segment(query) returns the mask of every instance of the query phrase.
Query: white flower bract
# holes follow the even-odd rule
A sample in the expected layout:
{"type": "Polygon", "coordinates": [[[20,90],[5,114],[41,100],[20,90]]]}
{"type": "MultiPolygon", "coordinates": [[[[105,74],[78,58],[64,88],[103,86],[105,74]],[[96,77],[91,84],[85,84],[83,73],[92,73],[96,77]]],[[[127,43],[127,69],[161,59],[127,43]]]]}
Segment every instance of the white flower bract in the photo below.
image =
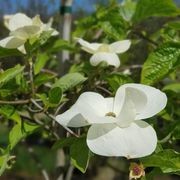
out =
{"type": "Polygon", "coordinates": [[[12,49],[16,49],[16,48],[20,51],[25,54],[26,52],[24,47],[24,43],[29,39],[38,38],[43,31],[52,31],[52,33],[51,35],[53,36],[58,34],[58,32],[52,28],[51,27],[52,21],[49,21],[49,23],[45,24],[42,22],[39,15],[37,15],[33,18],[32,19],[22,13],[16,13],[18,14],[4,16],[4,23],[6,27],[10,30],[9,36],[8,37],[1,40],[0,42],[0,46],[6,48],[12,49]]]}
{"type": "Polygon", "coordinates": [[[74,105],[68,110],[62,114],[56,116],[56,121],[64,126],[73,127],[81,127],[91,125],[88,131],[87,136],[87,144],[90,150],[96,154],[104,156],[123,156],[129,158],[137,158],[146,156],[151,154],[155,150],[157,143],[157,138],[155,130],[146,122],[142,120],[153,116],[159,112],[165,107],[167,102],[167,98],[165,94],[159,90],[153,87],[145,85],[130,83],[121,86],[117,91],[115,97],[105,98],[99,94],[94,92],[86,92],[80,95],[80,96],[74,105]]]}
{"type": "Polygon", "coordinates": [[[120,60],[117,54],[123,53],[129,49],[131,43],[130,40],[126,40],[118,41],[108,45],[109,44],[94,43],[90,43],[80,38],[76,38],[77,42],[81,45],[83,50],[91,54],[93,54],[90,59],[90,61],[91,65],[96,66],[101,62],[104,61],[109,65],[116,66],[114,67],[119,67],[120,65],[120,60]]]}

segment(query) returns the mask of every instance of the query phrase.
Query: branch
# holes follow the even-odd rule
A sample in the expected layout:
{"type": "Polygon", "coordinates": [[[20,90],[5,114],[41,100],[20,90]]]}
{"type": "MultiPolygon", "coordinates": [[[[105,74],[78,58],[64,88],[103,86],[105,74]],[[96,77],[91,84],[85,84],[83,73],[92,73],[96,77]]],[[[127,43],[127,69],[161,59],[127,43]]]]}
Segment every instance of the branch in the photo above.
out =
{"type": "MultiPolygon", "coordinates": [[[[65,126],[61,125],[62,127],[68,131],[68,132],[76,137],[80,137],[78,135],[69,128],[65,126]]],[[[42,108],[35,100],[31,98],[30,100],[35,106],[41,110],[43,110],[43,106],[42,108]]],[[[55,121],[56,121],[55,117],[47,111],[44,111],[45,114],[50,118],[55,121]]]]}
{"type": "Polygon", "coordinates": [[[5,101],[1,100],[0,99],[0,104],[15,104],[13,105],[18,104],[27,104],[31,101],[28,99],[24,99],[26,100],[19,100],[13,101],[9,101],[3,100],[5,101]]]}

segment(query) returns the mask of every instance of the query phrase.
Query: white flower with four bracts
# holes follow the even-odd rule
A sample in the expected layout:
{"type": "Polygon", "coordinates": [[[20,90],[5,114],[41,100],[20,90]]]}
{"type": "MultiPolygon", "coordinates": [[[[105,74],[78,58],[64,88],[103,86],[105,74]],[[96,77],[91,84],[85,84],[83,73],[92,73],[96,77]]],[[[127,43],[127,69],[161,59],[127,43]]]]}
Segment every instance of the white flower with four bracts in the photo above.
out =
{"type": "Polygon", "coordinates": [[[96,154],[104,156],[123,156],[129,158],[138,158],[146,156],[151,154],[155,150],[157,143],[157,138],[155,130],[146,122],[142,120],[153,116],[159,112],[165,107],[167,102],[167,98],[165,94],[159,90],[153,87],[145,85],[131,83],[123,85],[118,89],[114,98],[113,97],[105,98],[99,94],[94,92],[86,92],[80,95],[80,96],[74,105],[68,110],[62,114],[56,116],[56,121],[64,126],[73,127],[81,127],[91,125],[88,131],[87,136],[87,144],[90,150],[96,154]]]}
{"type": "Polygon", "coordinates": [[[52,33],[51,35],[53,36],[58,34],[58,32],[52,28],[51,29],[52,20],[51,20],[46,24],[44,24],[41,20],[39,15],[37,15],[33,18],[32,19],[22,13],[18,13],[14,15],[9,15],[4,17],[4,23],[6,27],[10,30],[9,36],[6,38],[1,40],[0,42],[0,46],[6,48],[12,49],[16,49],[16,48],[25,54],[26,52],[24,46],[25,42],[29,39],[30,40],[36,38],[38,38],[41,34],[42,32],[47,31],[52,31],[52,33]]]}
{"type": "Polygon", "coordinates": [[[91,65],[96,66],[101,62],[105,61],[108,65],[113,65],[111,66],[119,67],[120,65],[120,60],[117,54],[123,53],[129,49],[131,43],[130,40],[124,40],[115,42],[111,44],[92,43],[90,43],[80,38],[75,38],[79,44],[81,44],[83,50],[91,54],[93,54],[90,59],[90,61],[91,65]]]}

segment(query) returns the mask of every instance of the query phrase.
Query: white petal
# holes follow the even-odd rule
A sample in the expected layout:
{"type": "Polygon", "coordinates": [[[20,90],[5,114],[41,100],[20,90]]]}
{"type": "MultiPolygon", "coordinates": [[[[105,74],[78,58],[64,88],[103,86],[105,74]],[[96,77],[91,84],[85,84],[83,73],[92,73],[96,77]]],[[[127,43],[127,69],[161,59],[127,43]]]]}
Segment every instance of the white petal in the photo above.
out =
{"type": "Polygon", "coordinates": [[[73,127],[81,127],[89,125],[88,121],[82,116],[78,110],[78,109],[75,105],[73,106],[68,110],[62,114],[61,114],[57,116],[56,117],[56,121],[60,124],[64,126],[73,127]]]}
{"type": "Polygon", "coordinates": [[[24,54],[26,54],[26,51],[24,45],[20,46],[17,48],[17,49],[24,54]]]}
{"type": "Polygon", "coordinates": [[[120,62],[119,58],[115,53],[99,52],[97,53],[95,53],[90,59],[90,61],[91,65],[96,66],[101,62],[105,61],[105,63],[106,61],[108,65],[112,65],[113,66],[118,67],[120,66],[120,62]]]}
{"type": "Polygon", "coordinates": [[[74,39],[78,41],[77,42],[81,45],[83,50],[89,53],[94,54],[102,44],[96,43],[90,43],[80,38],[76,38],[74,39]]]}
{"type": "Polygon", "coordinates": [[[136,117],[136,120],[143,119],[145,119],[153,116],[158,113],[163,109],[164,109],[167,103],[167,98],[166,94],[155,88],[150,86],[140,84],[136,84],[132,83],[130,84],[126,84],[120,87],[121,88],[127,88],[130,90],[131,96],[132,99],[136,109],[137,109],[138,113],[136,117]],[[136,93],[139,92],[141,93],[136,93]],[[146,95],[146,100],[145,98],[146,95]]]}
{"type": "Polygon", "coordinates": [[[131,41],[129,40],[125,40],[121,41],[118,41],[113,43],[109,45],[110,51],[110,52],[115,53],[122,53],[128,50],[131,44],[131,41]]]}
{"type": "Polygon", "coordinates": [[[117,118],[118,120],[117,124],[121,127],[126,127],[130,125],[135,119],[136,114],[136,110],[134,106],[134,104],[130,96],[129,95],[129,94],[126,90],[125,95],[124,102],[122,107],[120,113],[119,113],[117,118]]]}
{"type": "Polygon", "coordinates": [[[9,34],[19,38],[24,39],[32,38],[33,37],[39,33],[40,29],[40,27],[33,25],[29,26],[26,26],[19,28],[14,31],[13,31],[9,34]]]}
{"type": "Polygon", "coordinates": [[[25,41],[21,39],[11,36],[10,36],[6,38],[1,40],[0,42],[0,46],[6,48],[13,49],[17,48],[25,43],[25,41]]]}
{"type": "Polygon", "coordinates": [[[147,103],[147,97],[145,93],[136,88],[131,87],[127,86],[130,84],[125,84],[127,85],[122,85],[117,91],[115,97],[115,101],[114,108],[116,113],[119,114],[119,112],[123,105],[125,100],[125,97],[128,96],[129,100],[130,98],[132,102],[133,102],[135,110],[136,110],[136,114],[139,114],[145,107],[147,103]]]}
{"type": "Polygon", "coordinates": [[[114,98],[110,97],[111,98],[105,98],[106,103],[107,107],[107,113],[110,112],[115,112],[113,111],[114,107],[113,109],[114,105],[114,98]]]}
{"type": "Polygon", "coordinates": [[[41,26],[43,25],[43,23],[40,18],[40,15],[36,15],[33,19],[32,17],[32,25],[41,26]]]}
{"type": "Polygon", "coordinates": [[[32,19],[26,16],[26,15],[22,13],[18,13],[13,16],[12,17],[9,21],[9,30],[12,31],[13,31],[21,27],[26,26],[32,25],[32,19]]]}
{"type": "Polygon", "coordinates": [[[85,126],[89,124],[97,124],[108,123],[112,123],[116,121],[116,119],[112,117],[108,117],[104,116],[109,112],[108,106],[104,97],[97,93],[90,92],[86,92],[86,93],[81,94],[77,101],[76,102],[69,110],[64,113],[57,116],[56,118],[59,123],[66,126],[73,127],[78,127],[85,126]]]}
{"type": "Polygon", "coordinates": [[[156,133],[152,127],[148,124],[146,122],[140,121],[136,121],[136,123],[132,123],[129,127],[125,128],[121,128],[117,126],[114,124],[96,124],[91,126],[88,132],[87,137],[87,144],[91,151],[96,154],[104,156],[123,156],[128,158],[138,158],[143,157],[149,155],[155,150],[157,142],[157,138],[156,133]]]}

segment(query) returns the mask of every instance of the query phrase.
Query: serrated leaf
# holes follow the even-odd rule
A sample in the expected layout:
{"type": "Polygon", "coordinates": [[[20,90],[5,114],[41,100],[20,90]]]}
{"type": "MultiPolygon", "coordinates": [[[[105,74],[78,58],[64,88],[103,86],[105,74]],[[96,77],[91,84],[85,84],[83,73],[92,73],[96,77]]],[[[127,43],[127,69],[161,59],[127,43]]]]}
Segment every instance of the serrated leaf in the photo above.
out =
{"type": "Polygon", "coordinates": [[[68,138],[63,138],[55,142],[52,148],[52,149],[56,150],[64,147],[70,146],[75,142],[77,138],[73,137],[66,137],[68,138]]]}
{"type": "Polygon", "coordinates": [[[180,66],[180,43],[176,43],[170,42],[163,45],[149,55],[145,63],[144,63],[141,75],[141,83],[151,85],[165,77],[168,73],[175,69],[179,64],[180,66]]]}
{"type": "Polygon", "coordinates": [[[175,16],[179,14],[180,12],[173,1],[171,0],[139,0],[137,4],[135,13],[132,19],[135,22],[139,22],[149,17],[156,16],[175,16]]]}
{"type": "Polygon", "coordinates": [[[14,67],[9,69],[8,69],[5,71],[0,73],[0,84],[2,84],[12,79],[17,75],[23,71],[24,67],[25,66],[20,66],[19,64],[14,67]]]}
{"type": "Polygon", "coordinates": [[[115,73],[108,75],[106,78],[107,81],[113,91],[116,92],[118,88],[122,85],[126,83],[130,83],[133,82],[131,78],[129,76],[118,73],[115,73]]]}
{"type": "Polygon", "coordinates": [[[82,138],[77,138],[75,142],[70,146],[70,155],[72,164],[83,173],[85,173],[86,169],[87,169],[90,157],[90,152],[87,146],[86,141],[86,137],[80,137],[82,138]]]}
{"type": "Polygon", "coordinates": [[[165,173],[176,173],[180,171],[180,153],[173,151],[175,150],[169,149],[165,149],[167,150],[164,150],[152,155],[141,159],[141,161],[145,167],[158,167],[165,173]]]}
{"type": "Polygon", "coordinates": [[[23,122],[25,123],[20,124],[16,124],[12,129],[9,134],[9,139],[10,149],[13,149],[16,144],[21,140],[32,133],[40,127],[40,126],[30,124],[23,122]]]}
{"type": "Polygon", "coordinates": [[[34,67],[34,73],[35,75],[39,73],[41,69],[45,66],[46,62],[49,60],[49,56],[45,53],[41,53],[43,54],[38,54],[38,55],[35,62],[34,67]]]}
{"type": "Polygon", "coordinates": [[[59,87],[61,88],[63,92],[72,88],[84,82],[87,78],[82,75],[79,73],[70,73],[68,74],[67,74],[62,77],[58,80],[57,80],[53,86],[54,87],[59,87]]]}
{"type": "Polygon", "coordinates": [[[16,49],[9,49],[1,47],[0,48],[0,58],[8,57],[13,56],[22,56],[23,54],[19,51],[16,49]]]}
{"type": "Polygon", "coordinates": [[[59,104],[62,97],[62,91],[60,87],[56,87],[52,88],[49,92],[49,102],[53,104],[59,104]]]}

